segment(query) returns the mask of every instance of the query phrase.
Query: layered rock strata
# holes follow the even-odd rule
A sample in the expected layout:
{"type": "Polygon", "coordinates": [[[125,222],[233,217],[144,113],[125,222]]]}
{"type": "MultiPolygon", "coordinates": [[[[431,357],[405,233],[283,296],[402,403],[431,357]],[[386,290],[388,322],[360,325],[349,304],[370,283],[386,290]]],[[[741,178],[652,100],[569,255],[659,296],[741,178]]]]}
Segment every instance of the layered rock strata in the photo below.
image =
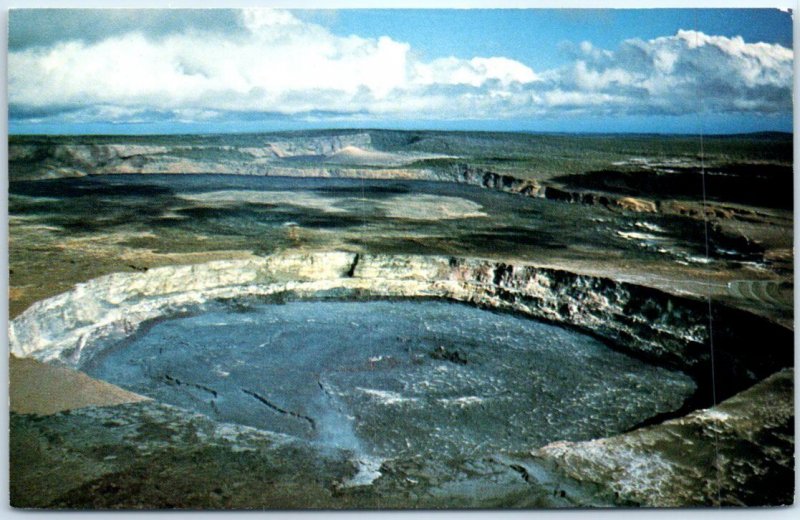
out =
{"type": "Polygon", "coordinates": [[[337,295],[343,297],[427,297],[451,299],[496,309],[510,311],[574,327],[603,338],[613,346],[637,356],[707,378],[710,361],[709,339],[714,342],[717,383],[729,395],[792,363],[792,332],[769,321],[719,304],[712,305],[713,336],[709,336],[708,302],[670,295],[657,290],[616,281],[530,265],[513,265],[479,260],[442,257],[365,255],[340,252],[278,255],[249,260],[220,261],[197,265],[156,268],[142,273],[111,274],[76,286],[74,290],[34,304],[10,324],[10,344],[12,354],[79,366],[95,345],[129,336],[144,321],[184,310],[210,300],[253,297],[337,295]],[[751,344],[758,339],[770,338],[756,353],[751,344]]]}
{"type": "MultiPolygon", "coordinates": [[[[698,395],[680,414],[699,408],[710,408],[668,421],[612,438],[580,443],[556,443],[515,459],[511,468],[522,468],[526,483],[538,474],[600,489],[589,498],[576,499],[572,505],[633,504],[649,505],[758,504],[753,488],[791,477],[792,423],[793,336],[790,330],[757,316],[706,301],[672,295],[653,289],[591,276],[529,265],[512,265],[473,259],[440,257],[364,255],[337,253],[277,255],[256,259],[157,268],[141,273],[112,274],[79,285],[67,293],[36,303],[10,323],[9,335],[12,354],[78,368],[106,345],[114,344],[135,332],[144,321],[197,308],[205,302],[243,298],[264,298],[278,301],[287,298],[444,298],[521,314],[577,328],[606,340],[613,347],[655,363],[681,369],[694,376],[699,385],[698,395]],[[731,399],[713,408],[709,385],[713,352],[716,400],[731,399]],[[712,475],[721,479],[717,486],[698,484],[712,475]]],[[[768,504],[790,500],[791,493],[783,489],[769,495],[768,504]]]]}

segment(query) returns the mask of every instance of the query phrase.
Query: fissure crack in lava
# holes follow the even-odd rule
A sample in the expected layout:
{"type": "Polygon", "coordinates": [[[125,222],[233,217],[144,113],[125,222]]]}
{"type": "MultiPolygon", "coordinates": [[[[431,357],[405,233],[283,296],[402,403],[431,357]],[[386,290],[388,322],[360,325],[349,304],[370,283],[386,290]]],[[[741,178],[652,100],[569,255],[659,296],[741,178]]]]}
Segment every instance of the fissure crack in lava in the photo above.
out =
{"type": "Polygon", "coordinates": [[[250,390],[242,388],[242,390],[245,394],[249,395],[267,407],[279,413],[300,419],[308,422],[312,430],[316,429],[316,422],[310,417],[287,410],[284,409],[275,404],[263,396],[250,390]]]}

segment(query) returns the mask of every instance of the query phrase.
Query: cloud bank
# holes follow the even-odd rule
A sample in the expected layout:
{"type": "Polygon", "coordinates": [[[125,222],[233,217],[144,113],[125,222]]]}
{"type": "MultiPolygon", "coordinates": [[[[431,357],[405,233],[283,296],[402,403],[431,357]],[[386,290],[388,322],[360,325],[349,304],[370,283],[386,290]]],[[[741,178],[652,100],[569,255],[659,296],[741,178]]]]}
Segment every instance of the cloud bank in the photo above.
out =
{"type": "Polygon", "coordinates": [[[521,62],[501,56],[478,56],[468,59],[445,56],[425,61],[407,44],[388,37],[368,38],[335,35],[320,25],[307,22],[286,11],[258,9],[238,12],[237,31],[203,30],[189,25],[179,31],[140,31],[123,24],[119,34],[80,40],[51,40],[42,45],[13,45],[8,54],[9,108],[12,121],[95,121],[134,122],[160,119],[187,122],[266,116],[303,118],[486,119],[552,117],[570,113],[597,116],[642,115],[683,115],[697,112],[771,114],[792,113],[792,50],[781,46],[682,30],[673,35],[647,40],[625,40],[614,50],[598,49],[588,41],[565,49],[571,60],[560,69],[535,71],[521,62]]]}

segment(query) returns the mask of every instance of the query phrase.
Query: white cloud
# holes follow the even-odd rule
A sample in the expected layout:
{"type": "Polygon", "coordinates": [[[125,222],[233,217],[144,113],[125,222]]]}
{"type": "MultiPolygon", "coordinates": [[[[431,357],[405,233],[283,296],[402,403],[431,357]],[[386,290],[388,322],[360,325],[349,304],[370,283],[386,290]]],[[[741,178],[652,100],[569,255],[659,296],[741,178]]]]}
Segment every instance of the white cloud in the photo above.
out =
{"type": "Polygon", "coordinates": [[[640,113],[690,113],[705,109],[716,112],[787,112],[791,111],[792,50],[779,46],[688,31],[646,41],[629,39],[613,51],[595,48],[590,42],[581,42],[574,62],[558,70],[536,72],[523,63],[501,56],[465,58],[442,57],[423,62],[406,43],[387,37],[338,36],[321,26],[303,21],[286,11],[249,9],[240,12],[244,33],[216,33],[187,30],[154,37],[134,31],[92,42],[70,41],[9,51],[9,101],[12,118],[42,118],[48,111],[97,120],[137,120],[156,113],[179,120],[224,118],[226,113],[334,114],[402,118],[497,118],[553,116],[566,110],[605,115],[640,113]]]}
{"type": "Polygon", "coordinates": [[[9,53],[9,81],[10,103],[33,107],[52,105],[79,105],[89,102],[168,109],[189,107],[224,110],[294,112],[305,110],[315,102],[317,90],[341,92],[340,101],[331,106],[316,106],[320,110],[348,110],[354,95],[365,90],[378,99],[408,83],[407,58],[410,46],[385,37],[374,39],[335,36],[319,26],[302,22],[287,12],[264,10],[245,10],[242,17],[249,33],[235,37],[193,33],[173,35],[157,40],[149,40],[140,34],[129,33],[95,43],[65,42],[46,49],[32,48],[9,53]],[[305,92],[309,101],[295,106],[283,104],[287,93],[300,100],[305,92]]]}
{"type": "Polygon", "coordinates": [[[626,85],[632,83],[634,79],[633,75],[620,68],[606,68],[603,70],[590,69],[585,61],[579,60],[575,63],[574,70],[574,78],[575,82],[580,89],[586,91],[593,91],[604,90],[615,85],[626,85]]]}
{"type": "Polygon", "coordinates": [[[295,17],[290,12],[271,9],[250,9],[242,9],[242,15],[244,26],[252,32],[259,32],[265,29],[272,29],[280,27],[295,27],[303,25],[302,22],[295,17]]]}
{"type": "Polygon", "coordinates": [[[676,34],[645,41],[636,39],[624,41],[614,52],[601,52],[587,44],[581,46],[581,54],[573,66],[564,69],[555,81],[563,88],[571,88],[578,92],[599,92],[622,95],[621,101],[627,104],[617,108],[626,113],[643,113],[660,112],[684,114],[705,110],[718,113],[745,111],[771,113],[791,111],[791,96],[793,57],[792,50],[775,44],[757,43],[746,43],[742,38],[707,35],[701,32],[680,30],[676,34]]]}
{"type": "Polygon", "coordinates": [[[502,57],[495,57],[487,58],[477,57],[467,61],[452,57],[435,59],[429,63],[423,63],[419,62],[414,65],[413,75],[411,79],[414,84],[425,85],[441,84],[446,85],[468,85],[474,87],[480,87],[490,80],[496,80],[505,86],[514,83],[530,83],[538,79],[535,73],[528,67],[517,61],[502,57]]]}

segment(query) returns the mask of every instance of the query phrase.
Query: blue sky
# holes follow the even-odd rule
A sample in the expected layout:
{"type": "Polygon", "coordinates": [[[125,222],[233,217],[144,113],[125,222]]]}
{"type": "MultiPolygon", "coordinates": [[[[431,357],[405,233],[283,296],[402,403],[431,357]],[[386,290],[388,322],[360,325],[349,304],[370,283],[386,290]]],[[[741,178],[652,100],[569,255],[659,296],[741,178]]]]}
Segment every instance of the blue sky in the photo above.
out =
{"type": "Polygon", "coordinates": [[[522,10],[358,10],[284,11],[266,10],[162,11],[20,10],[11,12],[9,38],[9,125],[11,133],[147,133],[248,131],[337,127],[368,127],[587,132],[725,133],[770,130],[792,131],[792,21],[788,13],[764,9],[522,10]]]}
{"type": "Polygon", "coordinates": [[[374,37],[389,35],[396,39],[408,42],[427,58],[445,55],[467,58],[480,55],[499,55],[517,59],[537,69],[551,68],[565,63],[569,57],[562,49],[564,43],[586,41],[605,49],[614,49],[621,41],[632,38],[649,39],[674,34],[680,29],[694,29],[704,33],[731,37],[739,35],[749,42],[769,42],[792,48],[792,22],[790,16],[775,9],[550,9],[507,9],[418,11],[408,10],[398,16],[396,10],[369,10],[310,11],[298,13],[300,17],[325,24],[338,34],[356,34],[374,37]]]}

